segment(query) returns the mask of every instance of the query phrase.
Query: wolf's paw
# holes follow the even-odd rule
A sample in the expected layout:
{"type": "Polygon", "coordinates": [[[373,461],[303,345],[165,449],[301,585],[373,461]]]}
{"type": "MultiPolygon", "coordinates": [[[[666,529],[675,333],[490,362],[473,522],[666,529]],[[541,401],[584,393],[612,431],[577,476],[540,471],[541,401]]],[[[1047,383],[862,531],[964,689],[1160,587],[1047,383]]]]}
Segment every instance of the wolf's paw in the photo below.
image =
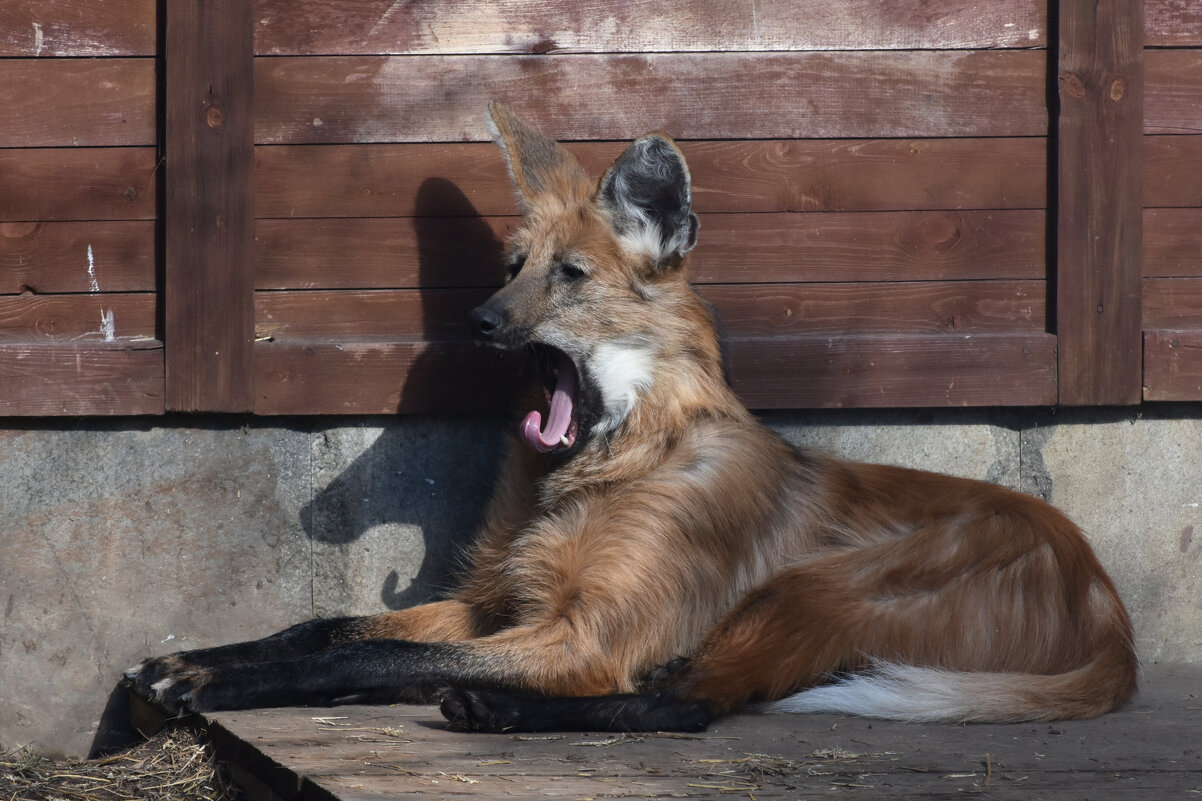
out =
{"type": "Polygon", "coordinates": [[[653,692],[661,688],[684,673],[689,667],[691,660],[687,657],[679,657],[650,670],[639,682],[639,689],[643,692],[653,692]]]}
{"type": "Polygon", "coordinates": [[[181,653],[166,656],[150,658],[124,672],[124,676],[127,684],[134,692],[170,714],[178,714],[189,711],[199,711],[200,707],[195,704],[197,691],[207,683],[209,670],[189,664],[181,653]]]}
{"type": "Polygon", "coordinates": [[[464,690],[448,690],[443,695],[440,706],[440,710],[446,719],[451,730],[470,732],[503,732],[517,729],[521,713],[511,697],[501,694],[482,691],[464,690]]]}

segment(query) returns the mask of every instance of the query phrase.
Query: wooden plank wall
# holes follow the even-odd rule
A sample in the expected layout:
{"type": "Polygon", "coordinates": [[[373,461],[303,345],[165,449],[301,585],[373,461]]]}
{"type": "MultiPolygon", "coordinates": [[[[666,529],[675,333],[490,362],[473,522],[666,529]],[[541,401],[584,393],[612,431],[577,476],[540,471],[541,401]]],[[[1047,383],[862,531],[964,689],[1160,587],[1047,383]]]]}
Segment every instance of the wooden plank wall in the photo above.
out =
{"type": "Polygon", "coordinates": [[[163,356],[156,323],[155,229],[156,204],[155,97],[156,10],[154,0],[42,0],[0,3],[0,82],[6,106],[0,121],[0,415],[85,414],[150,414],[163,412],[163,356]]]}
{"type": "Polygon", "coordinates": [[[512,370],[496,353],[468,345],[463,316],[500,281],[500,240],[515,223],[516,209],[500,156],[487,140],[483,116],[488,99],[498,98],[568,145],[598,174],[632,137],[656,128],[676,135],[691,165],[702,232],[692,263],[695,279],[723,318],[734,385],[752,407],[1050,404],[1057,400],[1055,337],[1049,333],[1047,264],[1048,13],[1040,0],[989,3],[774,0],[749,5],[703,0],[675,3],[666,18],[661,4],[647,2],[444,0],[405,5],[357,0],[258,0],[255,11],[256,412],[387,412],[481,406],[468,395],[512,370]]]}
{"type": "Polygon", "coordinates": [[[1202,400],[1202,4],[1149,0],[1145,10],[1145,83],[1144,156],[1145,184],[1143,218],[1143,314],[1144,400],[1202,400]]]}

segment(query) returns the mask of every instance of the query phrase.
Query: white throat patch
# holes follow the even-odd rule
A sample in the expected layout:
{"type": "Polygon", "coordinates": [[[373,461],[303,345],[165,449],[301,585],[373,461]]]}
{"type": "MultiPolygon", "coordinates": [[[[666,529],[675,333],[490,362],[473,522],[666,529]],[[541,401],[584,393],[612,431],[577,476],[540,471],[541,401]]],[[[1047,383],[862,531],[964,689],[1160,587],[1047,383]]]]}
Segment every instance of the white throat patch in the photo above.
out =
{"type": "Polygon", "coordinates": [[[590,376],[596,383],[601,395],[604,412],[595,429],[599,433],[606,433],[618,427],[632,411],[640,393],[650,388],[654,382],[653,370],[653,354],[649,347],[640,343],[603,343],[596,347],[588,365],[590,376]]]}

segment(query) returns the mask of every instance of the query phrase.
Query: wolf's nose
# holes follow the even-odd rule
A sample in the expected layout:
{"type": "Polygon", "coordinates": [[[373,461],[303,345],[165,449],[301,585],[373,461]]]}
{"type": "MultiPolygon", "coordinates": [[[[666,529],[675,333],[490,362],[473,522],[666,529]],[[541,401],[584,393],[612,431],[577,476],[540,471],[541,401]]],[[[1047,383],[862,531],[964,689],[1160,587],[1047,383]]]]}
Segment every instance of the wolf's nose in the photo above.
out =
{"type": "Polygon", "coordinates": [[[504,323],[500,314],[486,306],[474,308],[469,314],[469,318],[473,331],[477,337],[486,340],[491,339],[504,323]]]}

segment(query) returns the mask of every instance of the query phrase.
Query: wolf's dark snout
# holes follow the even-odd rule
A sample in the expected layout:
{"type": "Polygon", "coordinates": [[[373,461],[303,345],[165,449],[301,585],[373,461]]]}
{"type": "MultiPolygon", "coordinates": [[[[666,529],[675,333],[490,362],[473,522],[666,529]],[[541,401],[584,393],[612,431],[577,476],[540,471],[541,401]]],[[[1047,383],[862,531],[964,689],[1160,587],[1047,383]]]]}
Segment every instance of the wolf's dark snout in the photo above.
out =
{"type": "Polygon", "coordinates": [[[503,326],[503,315],[487,304],[474,308],[469,314],[469,319],[474,335],[483,340],[490,340],[503,326]]]}

